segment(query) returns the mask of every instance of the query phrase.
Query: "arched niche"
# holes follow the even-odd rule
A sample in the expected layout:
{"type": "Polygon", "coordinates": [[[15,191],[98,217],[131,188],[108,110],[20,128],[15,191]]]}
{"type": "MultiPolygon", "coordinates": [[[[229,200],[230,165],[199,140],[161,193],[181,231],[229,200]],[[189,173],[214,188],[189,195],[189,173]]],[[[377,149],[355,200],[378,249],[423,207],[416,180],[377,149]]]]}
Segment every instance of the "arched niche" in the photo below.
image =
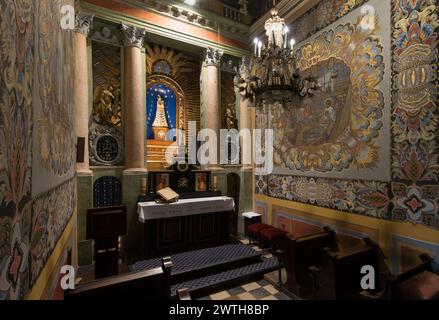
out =
{"type": "MultiPolygon", "coordinates": [[[[183,90],[177,82],[165,75],[154,75],[147,77],[146,93],[147,127],[147,140],[155,140],[155,138],[152,129],[152,125],[155,119],[157,108],[156,109],[158,96],[160,95],[164,101],[167,119],[167,123],[169,127],[170,131],[174,131],[174,137],[176,129],[180,129],[182,133],[185,128],[185,96],[183,90]]],[[[170,132],[167,136],[166,141],[170,142],[177,141],[185,145],[184,134],[181,136],[177,136],[177,140],[172,139],[170,132]]]]}
{"type": "Polygon", "coordinates": [[[166,163],[166,150],[169,148],[174,148],[174,153],[177,152],[178,146],[186,146],[186,136],[185,132],[186,120],[185,106],[186,104],[185,95],[180,85],[173,79],[163,74],[147,76],[146,83],[146,133],[147,161],[149,170],[160,170],[166,163]],[[158,98],[159,94],[164,103],[165,109],[165,115],[168,128],[166,134],[162,132],[157,133],[157,128],[153,129],[153,124],[156,118],[158,98]],[[155,136],[160,133],[159,137],[155,136]]]}

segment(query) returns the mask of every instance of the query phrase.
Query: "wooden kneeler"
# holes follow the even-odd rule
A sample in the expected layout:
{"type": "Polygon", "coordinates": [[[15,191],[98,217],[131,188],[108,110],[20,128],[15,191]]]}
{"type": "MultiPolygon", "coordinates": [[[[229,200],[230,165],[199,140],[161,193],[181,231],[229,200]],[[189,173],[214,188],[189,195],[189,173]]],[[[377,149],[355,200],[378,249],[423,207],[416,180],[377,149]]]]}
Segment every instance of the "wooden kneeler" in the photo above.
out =
{"type": "Polygon", "coordinates": [[[91,282],[78,285],[75,289],[65,292],[65,300],[103,300],[107,299],[112,300],[154,300],[163,301],[170,300],[171,296],[171,271],[173,264],[170,258],[162,258],[162,267],[150,270],[120,275],[97,280],[91,282]]]}

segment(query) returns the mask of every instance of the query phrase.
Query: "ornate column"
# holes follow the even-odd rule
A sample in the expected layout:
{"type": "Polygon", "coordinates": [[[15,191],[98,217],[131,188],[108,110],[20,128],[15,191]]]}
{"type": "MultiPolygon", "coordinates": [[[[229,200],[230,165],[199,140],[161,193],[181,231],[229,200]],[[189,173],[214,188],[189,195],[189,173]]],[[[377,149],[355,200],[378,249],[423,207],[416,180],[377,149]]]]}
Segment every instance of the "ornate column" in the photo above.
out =
{"type": "Polygon", "coordinates": [[[145,76],[142,71],[142,51],[146,30],[131,26],[122,24],[122,30],[124,41],[124,114],[125,140],[125,165],[127,171],[136,172],[146,172],[145,163],[145,136],[146,118],[144,90],[145,76]]]}
{"type": "Polygon", "coordinates": [[[74,127],[76,136],[85,138],[84,163],[78,163],[76,166],[76,170],[79,175],[90,175],[89,162],[88,131],[89,133],[89,88],[88,65],[87,38],[95,15],[84,13],[78,13],[75,18],[75,55],[74,78],[74,127]]]}
{"type": "Polygon", "coordinates": [[[203,106],[204,128],[213,130],[217,136],[217,160],[213,163],[209,164],[208,169],[213,170],[221,170],[223,169],[220,164],[220,135],[221,123],[220,106],[221,102],[220,87],[220,64],[223,52],[209,47],[205,52],[205,59],[203,63],[202,74],[203,72],[203,87],[202,96],[203,106]]]}
{"type": "Polygon", "coordinates": [[[252,115],[252,111],[253,103],[248,92],[239,90],[239,81],[247,82],[250,76],[250,72],[248,63],[247,59],[243,58],[240,68],[240,73],[234,83],[237,84],[236,91],[240,93],[239,108],[240,109],[239,116],[239,128],[241,133],[240,140],[241,159],[242,169],[244,171],[253,169],[253,146],[252,139],[253,141],[252,133],[253,135],[252,115]]]}

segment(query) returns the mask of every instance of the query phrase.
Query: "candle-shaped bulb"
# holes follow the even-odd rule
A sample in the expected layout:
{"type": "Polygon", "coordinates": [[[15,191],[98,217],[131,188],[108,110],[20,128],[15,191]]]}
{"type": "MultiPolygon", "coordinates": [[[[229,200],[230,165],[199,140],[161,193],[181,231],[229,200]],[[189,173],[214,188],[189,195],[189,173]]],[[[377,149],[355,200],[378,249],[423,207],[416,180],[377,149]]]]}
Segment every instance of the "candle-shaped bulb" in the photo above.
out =
{"type": "Polygon", "coordinates": [[[254,54],[257,55],[258,45],[259,42],[258,38],[255,38],[253,42],[255,46],[255,50],[254,54]]]}
{"type": "Polygon", "coordinates": [[[291,39],[290,43],[291,49],[292,51],[294,47],[296,43],[297,42],[293,39],[291,39]]]}
{"type": "Polygon", "coordinates": [[[142,177],[141,180],[141,193],[142,195],[146,195],[147,193],[147,179],[146,177],[142,177]]]}
{"type": "Polygon", "coordinates": [[[262,46],[263,46],[262,42],[259,42],[258,45],[258,56],[261,57],[262,50],[262,46]]]}
{"type": "Polygon", "coordinates": [[[285,36],[284,47],[287,48],[288,42],[288,35],[289,31],[290,31],[288,26],[285,26],[284,33],[285,31],[285,36]]]}

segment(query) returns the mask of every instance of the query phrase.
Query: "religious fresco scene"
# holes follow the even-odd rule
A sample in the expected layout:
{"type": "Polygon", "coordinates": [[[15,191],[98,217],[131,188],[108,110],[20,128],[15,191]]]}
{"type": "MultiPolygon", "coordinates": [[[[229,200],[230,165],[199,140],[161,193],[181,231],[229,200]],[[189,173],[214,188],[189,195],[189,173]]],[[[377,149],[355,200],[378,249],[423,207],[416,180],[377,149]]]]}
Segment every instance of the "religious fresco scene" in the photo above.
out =
{"type": "MultiPolygon", "coordinates": [[[[178,309],[181,299],[211,306],[212,301],[248,301],[269,306],[273,312],[299,305],[299,300],[359,300],[363,301],[439,300],[439,153],[438,68],[439,4],[437,0],[35,0],[0,1],[0,308],[14,300],[117,300],[170,301],[172,306],[164,315],[184,316],[186,309],[178,309]],[[275,305],[266,300],[286,301],[275,305]]],[[[202,311],[197,318],[210,316],[202,311]]]]}

